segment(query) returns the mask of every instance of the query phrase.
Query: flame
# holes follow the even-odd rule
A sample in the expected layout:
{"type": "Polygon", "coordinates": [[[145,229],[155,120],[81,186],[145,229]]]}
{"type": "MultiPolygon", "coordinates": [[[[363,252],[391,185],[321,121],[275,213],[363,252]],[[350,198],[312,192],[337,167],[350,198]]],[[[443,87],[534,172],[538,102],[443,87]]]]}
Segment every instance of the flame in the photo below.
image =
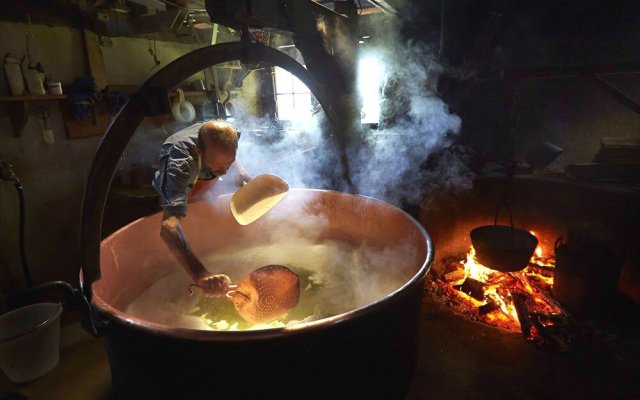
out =
{"type": "MultiPolygon", "coordinates": [[[[475,247],[471,246],[464,262],[465,278],[470,278],[487,284],[492,279],[498,277],[502,274],[479,263],[476,257],[476,252],[475,247]]],[[[518,321],[515,306],[509,301],[505,301],[504,297],[499,294],[497,290],[501,287],[500,279],[496,279],[497,283],[489,284],[486,285],[484,293],[485,298],[490,299],[498,304],[499,308],[502,312],[502,317],[496,317],[506,323],[510,319],[516,322],[518,321]],[[506,321],[503,317],[507,318],[506,321]]],[[[485,302],[481,302],[469,296],[465,296],[475,301],[472,302],[477,306],[485,304],[485,302]]]]}
{"type": "MultiPolygon", "coordinates": [[[[539,289],[540,285],[550,288],[553,284],[553,268],[556,261],[551,257],[545,257],[541,245],[537,247],[531,258],[529,266],[522,271],[514,273],[505,273],[493,270],[479,263],[476,257],[476,250],[471,246],[464,260],[459,262],[464,271],[465,279],[471,278],[484,284],[484,300],[478,300],[460,291],[455,292],[476,309],[492,301],[497,305],[496,309],[482,316],[488,323],[512,330],[520,330],[520,325],[515,305],[511,297],[513,291],[525,293],[531,301],[530,305],[545,310],[551,307],[544,298],[539,289]]],[[[530,231],[534,236],[536,232],[530,231]]]]}
{"type": "Polygon", "coordinates": [[[475,248],[472,245],[468,254],[467,254],[465,262],[463,263],[465,271],[465,276],[483,282],[487,281],[490,276],[494,273],[494,271],[482,265],[477,261],[475,248]]]}

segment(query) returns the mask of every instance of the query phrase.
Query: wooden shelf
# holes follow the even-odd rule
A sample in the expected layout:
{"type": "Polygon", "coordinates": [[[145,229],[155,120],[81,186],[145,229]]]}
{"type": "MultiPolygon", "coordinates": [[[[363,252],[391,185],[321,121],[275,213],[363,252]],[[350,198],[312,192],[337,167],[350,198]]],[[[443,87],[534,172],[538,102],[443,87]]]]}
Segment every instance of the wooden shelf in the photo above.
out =
{"type": "MultiPolygon", "coordinates": [[[[212,90],[206,90],[204,91],[183,91],[185,99],[190,102],[194,105],[199,105],[207,102],[213,92],[212,90]]],[[[168,93],[168,96],[171,102],[175,101],[178,96],[178,92],[175,90],[173,90],[168,93]]]]}
{"type": "Polygon", "coordinates": [[[35,101],[58,100],[65,99],[68,97],[65,95],[48,95],[32,95],[10,96],[0,96],[0,102],[6,102],[27,101],[35,101]]]}
{"type": "Polygon", "coordinates": [[[6,102],[9,110],[9,114],[15,138],[20,136],[28,118],[28,114],[29,102],[36,101],[41,101],[62,100],[68,97],[65,95],[48,95],[32,95],[10,96],[0,96],[0,102],[6,102]]]}

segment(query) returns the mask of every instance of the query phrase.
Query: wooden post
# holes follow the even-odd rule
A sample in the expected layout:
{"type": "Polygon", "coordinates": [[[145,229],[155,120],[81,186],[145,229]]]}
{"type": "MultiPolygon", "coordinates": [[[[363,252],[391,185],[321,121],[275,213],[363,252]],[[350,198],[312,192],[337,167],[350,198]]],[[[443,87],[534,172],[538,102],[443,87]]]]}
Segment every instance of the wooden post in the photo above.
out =
{"type": "Polygon", "coordinates": [[[108,80],[102,52],[100,47],[98,35],[94,32],[85,28],[83,31],[83,35],[86,59],[88,64],[88,69],[90,74],[94,79],[98,92],[102,90],[108,85],[108,80]]]}

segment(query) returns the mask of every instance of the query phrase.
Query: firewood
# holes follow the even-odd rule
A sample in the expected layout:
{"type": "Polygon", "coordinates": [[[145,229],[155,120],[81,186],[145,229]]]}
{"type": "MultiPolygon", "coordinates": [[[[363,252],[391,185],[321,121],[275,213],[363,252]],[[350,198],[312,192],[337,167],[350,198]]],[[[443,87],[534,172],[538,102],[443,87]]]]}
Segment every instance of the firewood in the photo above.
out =
{"type": "Polygon", "coordinates": [[[554,277],[555,272],[555,268],[553,267],[542,265],[537,264],[529,263],[528,268],[528,270],[534,273],[547,277],[554,277]]]}
{"type": "Polygon", "coordinates": [[[501,307],[498,303],[491,299],[489,299],[488,302],[478,308],[478,311],[480,315],[485,315],[489,313],[499,309],[501,307]]]}
{"type": "Polygon", "coordinates": [[[454,286],[455,288],[476,299],[480,301],[484,299],[484,284],[481,282],[471,278],[467,277],[463,283],[459,285],[454,286]]]}
{"type": "Polygon", "coordinates": [[[603,137],[601,140],[601,146],[598,152],[594,158],[594,162],[599,163],[640,163],[640,139],[633,137],[603,137]]]}
{"type": "Polygon", "coordinates": [[[531,320],[529,316],[529,312],[526,303],[527,296],[523,294],[514,292],[513,291],[512,296],[513,302],[516,309],[522,332],[526,338],[531,338],[531,320]]]}
{"type": "Polygon", "coordinates": [[[542,337],[551,344],[555,346],[559,351],[565,352],[569,350],[570,348],[569,344],[559,336],[555,334],[548,328],[543,325],[537,317],[531,317],[530,320],[536,330],[540,335],[542,337]]]}
{"type": "Polygon", "coordinates": [[[460,282],[464,280],[465,278],[465,272],[463,269],[459,269],[445,274],[444,276],[444,280],[449,283],[456,282],[460,282]]]}
{"type": "Polygon", "coordinates": [[[567,316],[565,317],[569,317],[572,315],[548,292],[544,290],[540,289],[542,290],[539,290],[539,294],[543,296],[545,300],[549,304],[557,310],[555,311],[559,314],[567,316]]]}
{"type": "Polygon", "coordinates": [[[566,315],[558,314],[546,314],[540,313],[532,312],[528,315],[533,318],[534,317],[538,319],[541,324],[545,325],[552,324],[555,326],[570,326],[571,321],[566,315]]]}

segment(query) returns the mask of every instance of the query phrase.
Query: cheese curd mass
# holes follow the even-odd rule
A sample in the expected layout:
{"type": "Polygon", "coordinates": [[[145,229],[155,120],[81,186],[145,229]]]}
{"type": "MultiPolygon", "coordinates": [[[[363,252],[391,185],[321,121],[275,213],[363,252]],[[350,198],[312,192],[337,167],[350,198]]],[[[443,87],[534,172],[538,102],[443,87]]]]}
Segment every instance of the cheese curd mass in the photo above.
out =
{"type": "Polygon", "coordinates": [[[234,283],[258,268],[270,264],[284,265],[300,277],[300,300],[296,307],[276,320],[261,324],[251,324],[238,315],[232,303],[226,298],[203,298],[197,293],[190,295],[187,289],[191,278],[180,268],[156,281],[128,306],[126,313],[147,321],[175,327],[210,330],[245,330],[275,328],[326,318],[363,307],[380,300],[398,289],[411,278],[413,265],[405,260],[413,260],[416,252],[408,244],[384,248],[370,247],[364,242],[358,245],[340,241],[328,240],[318,243],[303,239],[294,239],[286,242],[245,248],[225,248],[208,257],[203,257],[203,262],[212,271],[229,275],[234,283]]]}

